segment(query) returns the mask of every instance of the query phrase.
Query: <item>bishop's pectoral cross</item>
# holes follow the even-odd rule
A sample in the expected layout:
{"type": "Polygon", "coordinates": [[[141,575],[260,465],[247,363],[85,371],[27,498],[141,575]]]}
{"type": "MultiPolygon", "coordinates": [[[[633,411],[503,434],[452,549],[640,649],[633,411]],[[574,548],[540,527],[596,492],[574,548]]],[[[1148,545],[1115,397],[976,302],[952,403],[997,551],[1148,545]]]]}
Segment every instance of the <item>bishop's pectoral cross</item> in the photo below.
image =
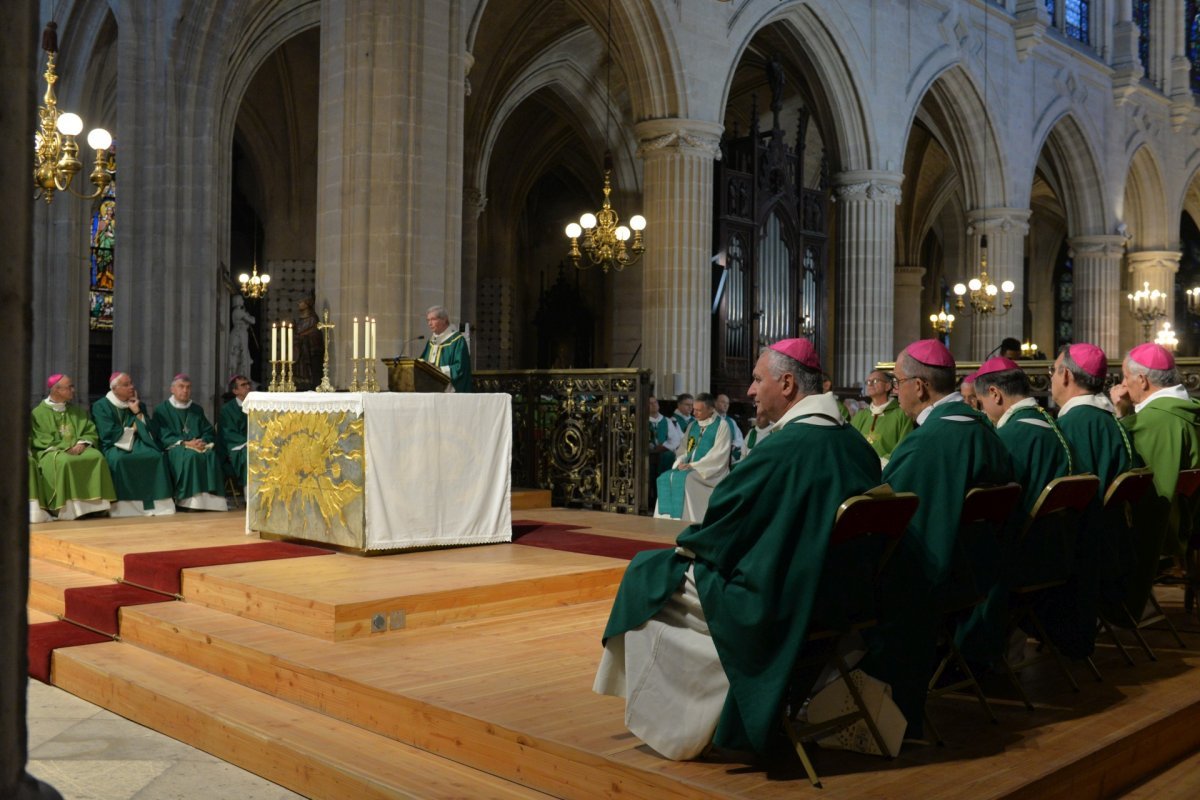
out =
{"type": "Polygon", "coordinates": [[[336,326],[329,321],[329,309],[325,308],[323,314],[323,320],[315,326],[322,332],[323,336],[324,353],[323,358],[323,377],[320,383],[314,391],[321,392],[332,392],[336,390],[329,381],[329,343],[330,333],[336,326]]]}

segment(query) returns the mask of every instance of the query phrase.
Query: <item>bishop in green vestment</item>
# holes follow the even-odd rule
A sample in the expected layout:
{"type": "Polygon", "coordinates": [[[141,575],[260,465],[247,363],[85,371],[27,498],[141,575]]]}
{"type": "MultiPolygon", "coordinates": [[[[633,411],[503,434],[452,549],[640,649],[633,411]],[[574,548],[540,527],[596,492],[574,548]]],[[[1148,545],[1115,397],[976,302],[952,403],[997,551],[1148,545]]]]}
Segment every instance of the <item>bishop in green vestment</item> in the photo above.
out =
{"type": "Polygon", "coordinates": [[[1193,535],[1200,497],[1184,498],[1175,495],[1180,470],[1200,468],[1200,404],[1191,398],[1183,386],[1172,354],[1158,344],[1146,343],[1133,348],[1122,364],[1123,382],[1112,391],[1118,410],[1126,412],[1121,420],[1131,434],[1135,452],[1154,473],[1154,497],[1139,505],[1140,531],[1135,574],[1130,583],[1128,608],[1136,614],[1144,604],[1158,570],[1158,554],[1181,557],[1186,553],[1193,535]]]}
{"type": "MultiPolygon", "coordinates": [[[[1114,407],[1103,390],[1107,371],[1107,358],[1102,349],[1086,342],[1063,346],[1050,374],[1051,395],[1059,408],[1057,422],[1074,455],[1076,473],[1096,475],[1100,482],[1097,499],[1081,532],[1075,554],[1076,572],[1072,587],[1075,593],[1063,592],[1051,608],[1039,609],[1039,614],[1062,651],[1073,658],[1089,655],[1094,649],[1097,610],[1104,608],[1109,619],[1123,619],[1119,607],[1124,599],[1135,558],[1134,541],[1128,529],[1124,508],[1105,514],[1101,508],[1105,494],[1116,477],[1139,464],[1130,437],[1116,418],[1114,407]]],[[[1144,596],[1137,608],[1145,604],[1144,596]]]]}
{"type": "Polygon", "coordinates": [[[29,521],[32,525],[52,521],[52,519],[45,509],[45,501],[41,497],[37,466],[36,462],[31,452],[27,452],[28,468],[29,521]]]}
{"type": "Polygon", "coordinates": [[[871,405],[855,414],[851,421],[852,426],[863,435],[885,464],[901,440],[914,429],[913,422],[900,408],[897,400],[891,396],[891,380],[885,372],[876,369],[869,374],[864,384],[864,391],[871,405]]]}
{"type": "Polygon", "coordinates": [[[242,407],[245,398],[251,390],[251,384],[248,378],[242,375],[237,375],[230,379],[229,388],[233,396],[222,408],[219,416],[218,447],[226,473],[233,477],[239,486],[245,488],[247,481],[247,455],[246,451],[248,425],[247,416],[242,407]]]}
{"type": "Polygon", "coordinates": [[[96,427],[85,411],[71,404],[75,395],[73,381],[68,375],[54,374],[47,381],[49,395],[31,411],[31,449],[37,463],[38,493],[47,510],[61,520],[71,520],[89,514],[107,512],[116,496],[109,469],[98,447],[99,439],[96,427]]]}
{"type": "Polygon", "coordinates": [[[783,340],[759,356],[749,393],[775,422],[775,430],[715,491],[703,521],[682,531],[674,549],[641,552],[626,570],[604,634],[605,649],[593,690],[626,698],[626,722],[633,733],[666,758],[683,759],[697,756],[710,741],[720,746],[765,753],[771,733],[779,730],[779,716],[795,660],[805,638],[837,509],[845,499],[873,488],[880,480],[878,457],[859,435],[843,423],[832,395],[821,393],[819,360],[808,340],[783,340]]]}
{"type": "Polygon", "coordinates": [[[174,513],[173,488],[165,456],[150,426],[150,410],[140,399],[130,376],[122,372],[114,372],[110,377],[110,392],[92,405],[92,416],[97,426],[101,449],[109,466],[118,499],[111,512],[111,516],[165,515],[174,513]]]}
{"type": "Polygon", "coordinates": [[[472,392],[472,371],[469,345],[462,332],[450,324],[447,310],[440,306],[433,306],[426,311],[427,324],[432,334],[425,346],[420,358],[436,366],[448,377],[455,392],[472,392]]]}
{"type": "Polygon", "coordinates": [[[175,487],[175,499],[177,506],[199,511],[228,511],[219,456],[215,450],[216,433],[200,407],[191,400],[191,382],[187,374],[175,375],[171,385],[171,396],[156,409],[153,418],[154,431],[166,452],[175,487]]]}
{"type": "Polygon", "coordinates": [[[862,665],[866,672],[892,685],[894,701],[907,719],[910,738],[922,736],[925,698],[936,663],[937,609],[947,592],[954,590],[956,544],[962,507],[967,492],[976,486],[1008,483],[1014,476],[1009,455],[986,416],[965,403],[955,388],[955,362],[949,351],[935,339],[912,343],[897,356],[894,386],[901,409],[914,420],[917,428],[900,442],[883,472],[883,480],[898,492],[915,492],[921,503],[884,573],[881,587],[882,623],[868,638],[868,654],[862,665]]]}
{"type": "MultiPolygon", "coordinates": [[[[1065,439],[1048,413],[1041,408],[1033,397],[1029,378],[1016,361],[1002,357],[995,357],[986,361],[975,374],[975,386],[982,408],[995,425],[999,437],[1010,455],[1016,482],[1022,485],[1020,505],[1022,523],[1027,517],[1049,481],[1074,473],[1073,456],[1065,439]]],[[[1010,541],[1001,573],[989,589],[987,599],[958,630],[959,647],[967,657],[984,664],[996,662],[1003,656],[1009,613],[1009,595],[1014,582],[1031,574],[1060,574],[1073,568],[1071,563],[1064,563],[1061,545],[1065,536],[1074,547],[1078,537],[1075,531],[1034,531],[1019,541],[1010,541]]],[[[1060,649],[1068,643],[1055,640],[1060,649]]]]}
{"type": "Polygon", "coordinates": [[[729,427],[715,411],[715,399],[711,394],[701,393],[695,400],[694,410],[696,419],[685,432],[675,460],[671,469],[659,476],[657,483],[658,499],[655,510],[655,517],[697,522],[704,518],[713,489],[729,474],[731,458],[731,437],[729,427]]]}
{"type": "Polygon", "coordinates": [[[671,417],[681,432],[686,432],[689,426],[695,419],[693,415],[694,407],[694,400],[693,395],[687,393],[682,393],[677,396],[676,401],[676,408],[671,417]]]}

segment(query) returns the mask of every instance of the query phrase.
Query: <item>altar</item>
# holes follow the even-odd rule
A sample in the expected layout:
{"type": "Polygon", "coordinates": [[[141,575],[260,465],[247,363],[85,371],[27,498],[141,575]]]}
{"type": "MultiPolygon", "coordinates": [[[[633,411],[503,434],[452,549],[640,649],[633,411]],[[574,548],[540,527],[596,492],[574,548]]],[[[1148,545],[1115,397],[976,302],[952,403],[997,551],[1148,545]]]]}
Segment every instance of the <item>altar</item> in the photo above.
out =
{"type": "Polygon", "coordinates": [[[511,541],[510,485],[512,441],[511,398],[505,394],[322,393],[251,393],[244,402],[248,423],[247,531],[275,538],[282,537],[329,544],[361,552],[423,547],[511,541]]]}

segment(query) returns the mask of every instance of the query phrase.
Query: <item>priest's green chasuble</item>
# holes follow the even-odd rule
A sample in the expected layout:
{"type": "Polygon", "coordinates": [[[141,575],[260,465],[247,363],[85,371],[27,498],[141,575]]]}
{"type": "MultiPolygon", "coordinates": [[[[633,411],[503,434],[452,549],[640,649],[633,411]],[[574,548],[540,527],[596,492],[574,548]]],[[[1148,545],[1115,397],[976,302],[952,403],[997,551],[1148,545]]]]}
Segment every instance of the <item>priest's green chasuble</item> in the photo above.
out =
{"type": "Polygon", "coordinates": [[[110,472],[102,454],[98,448],[99,438],[96,427],[83,409],[69,405],[60,413],[43,400],[31,413],[31,445],[40,483],[38,491],[46,509],[57,512],[69,500],[115,500],[116,496],[110,472]],[[89,446],[76,456],[66,452],[80,442],[87,442],[89,446]]]}
{"type": "Polygon", "coordinates": [[[110,469],[118,500],[142,501],[147,510],[152,509],[155,501],[172,497],[173,491],[167,464],[162,450],[149,425],[150,413],[148,404],[141,403],[144,419],[140,420],[128,409],[119,408],[106,398],[101,398],[92,404],[92,414],[100,439],[100,446],[110,469]],[[132,437],[125,438],[125,428],[133,428],[132,437]]]}
{"type": "Polygon", "coordinates": [[[228,473],[233,477],[240,487],[245,487],[247,480],[247,455],[246,451],[248,423],[248,417],[235,397],[230,400],[222,407],[219,418],[218,443],[224,466],[228,473]]]}
{"type": "Polygon", "coordinates": [[[880,414],[874,414],[869,407],[859,411],[851,420],[852,426],[862,434],[876,451],[880,458],[887,459],[905,436],[915,428],[913,422],[900,408],[896,399],[891,398],[880,414]]]}
{"type": "Polygon", "coordinates": [[[180,500],[202,493],[224,496],[223,480],[219,457],[212,447],[201,453],[185,446],[181,442],[201,438],[206,444],[215,445],[216,433],[199,406],[193,402],[185,409],[177,409],[169,400],[159,405],[153,416],[154,430],[167,455],[175,487],[175,499],[180,500]]]}

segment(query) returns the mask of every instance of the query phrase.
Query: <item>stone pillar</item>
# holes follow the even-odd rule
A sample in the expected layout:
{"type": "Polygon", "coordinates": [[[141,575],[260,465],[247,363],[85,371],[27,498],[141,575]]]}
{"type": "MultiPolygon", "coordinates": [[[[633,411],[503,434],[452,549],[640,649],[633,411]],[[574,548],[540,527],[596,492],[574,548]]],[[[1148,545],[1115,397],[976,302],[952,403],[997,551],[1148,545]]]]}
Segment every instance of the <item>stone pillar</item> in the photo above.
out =
{"type": "Polygon", "coordinates": [[[682,119],[658,119],[639,123],[635,130],[641,144],[638,152],[644,163],[644,215],[647,219],[642,320],[643,341],[642,365],[653,369],[656,393],[670,398],[679,392],[707,391],[711,381],[711,279],[713,163],[719,156],[719,138],[723,128],[719,123],[682,119]]]}
{"type": "MultiPolygon", "coordinates": [[[[1024,284],[1024,265],[1025,241],[1029,228],[1028,221],[1031,214],[1029,209],[994,208],[970,210],[967,215],[971,272],[961,280],[965,283],[977,276],[980,266],[982,235],[988,237],[987,266],[990,281],[998,286],[1005,281],[1012,281],[1015,287],[1012,297],[1012,307],[1007,313],[999,303],[996,312],[978,316],[968,307],[957,324],[970,324],[972,328],[971,359],[980,360],[997,347],[1004,337],[1022,338],[1026,291],[1024,284]]],[[[1003,292],[997,297],[1002,304],[1003,292]]]]}
{"type": "Polygon", "coordinates": [[[835,313],[837,328],[835,339],[836,367],[832,376],[837,386],[857,385],[879,360],[893,357],[894,316],[895,209],[901,198],[900,185],[903,176],[899,172],[865,171],[844,172],[834,176],[834,199],[838,215],[838,260],[835,313]]]}
{"type": "Polygon", "coordinates": [[[1144,326],[1135,320],[1130,312],[1127,298],[1123,297],[1121,301],[1124,306],[1124,316],[1134,333],[1133,340],[1137,342],[1152,341],[1163,321],[1169,322],[1177,329],[1175,315],[1174,277],[1179,267],[1181,252],[1175,251],[1141,251],[1128,254],[1128,267],[1130,274],[1129,293],[1144,288],[1147,283],[1150,290],[1156,289],[1166,294],[1165,308],[1167,313],[1166,318],[1153,322],[1147,335],[1144,326]]]}
{"type": "Polygon", "coordinates": [[[1111,62],[1113,70],[1113,84],[1114,96],[1118,103],[1124,102],[1138,86],[1143,76],[1150,77],[1150,65],[1140,63],[1138,48],[1140,32],[1132,17],[1132,9],[1131,0],[1117,0],[1115,11],[1115,23],[1113,29],[1113,48],[1111,62]]]}
{"type": "Polygon", "coordinates": [[[468,188],[464,190],[462,226],[462,318],[476,326],[479,320],[478,305],[478,247],[480,218],[487,205],[487,197],[477,188],[468,188]]]}
{"type": "MultiPolygon", "coordinates": [[[[893,324],[893,350],[897,351],[912,342],[932,335],[931,329],[927,328],[922,307],[922,278],[926,272],[925,268],[918,266],[899,266],[895,268],[894,286],[895,298],[893,324]]],[[[880,360],[892,360],[897,352],[893,352],[880,360]]]]}
{"type": "Polygon", "coordinates": [[[341,386],[349,382],[350,322],[367,314],[376,318],[379,357],[395,355],[404,341],[424,332],[424,310],[435,303],[446,307],[456,323],[461,317],[463,111],[466,63],[458,4],[437,0],[321,0],[320,105],[318,111],[316,278],[318,306],[328,305],[339,335],[332,355],[334,379],[341,386]]]}
{"type": "MultiPolygon", "coordinates": [[[[1186,51],[1186,35],[1185,4],[1184,0],[1169,0],[1159,5],[1164,9],[1169,9],[1171,15],[1168,22],[1165,18],[1162,23],[1170,34],[1169,46],[1170,50],[1169,73],[1169,95],[1171,102],[1171,119],[1174,130],[1179,131],[1182,126],[1186,124],[1195,105],[1195,100],[1191,85],[1191,63],[1186,51]]],[[[1160,41],[1168,42],[1167,36],[1160,41]]]]}
{"type": "Polygon", "coordinates": [[[1075,236],[1069,242],[1073,264],[1074,288],[1074,341],[1091,343],[1101,347],[1110,358],[1119,358],[1120,342],[1120,320],[1123,297],[1120,288],[1120,273],[1126,238],[1118,235],[1075,236]]]}

